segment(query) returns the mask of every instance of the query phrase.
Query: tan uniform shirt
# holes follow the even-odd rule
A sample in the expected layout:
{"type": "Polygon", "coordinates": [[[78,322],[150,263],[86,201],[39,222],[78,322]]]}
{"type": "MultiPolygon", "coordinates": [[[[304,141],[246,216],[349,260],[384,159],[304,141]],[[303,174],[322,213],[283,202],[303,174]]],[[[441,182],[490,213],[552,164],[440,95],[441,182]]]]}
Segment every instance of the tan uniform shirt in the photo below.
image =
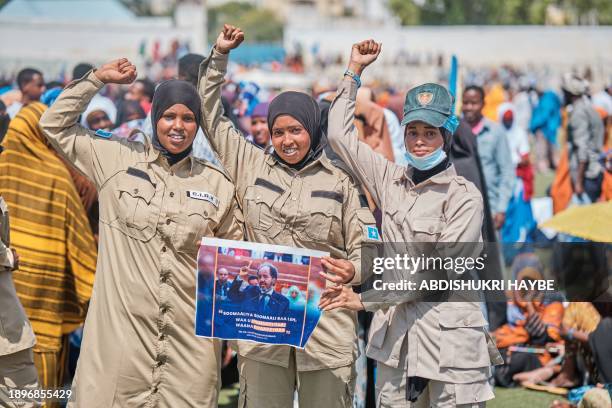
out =
{"type": "Polygon", "coordinates": [[[195,336],[194,322],[195,310],[197,240],[204,236],[213,236],[231,239],[242,239],[243,233],[233,185],[218,169],[190,156],[172,166],[152,147],[107,135],[102,132],[95,133],[80,126],[76,120],[103,85],[92,73],[69,85],[42,118],[39,125],[61,155],[94,182],[99,193],[100,213],[100,229],[99,254],[93,294],[85,325],[83,343],[73,390],[77,407],[141,407],[216,406],[216,401],[209,401],[220,381],[211,370],[211,361],[217,362],[218,343],[195,336]],[[216,199],[202,200],[189,197],[189,191],[210,193],[216,199]]]}
{"type": "MultiPolygon", "coordinates": [[[[457,175],[453,166],[417,185],[411,181],[411,169],[391,163],[358,140],[353,124],[354,109],[357,86],[352,80],[343,80],[330,109],[329,120],[329,143],[368,190],[382,213],[382,237],[384,242],[393,243],[428,242],[480,242],[483,211],[482,196],[473,184],[457,175]]],[[[491,362],[499,363],[500,356],[485,328],[486,324],[478,303],[474,302],[406,302],[376,311],[371,327],[367,355],[393,368],[405,368],[408,376],[417,376],[452,383],[470,383],[489,379],[491,362]]]]}
{"type": "MultiPolygon", "coordinates": [[[[245,227],[248,241],[292,246],[329,252],[331,257],[348,259],[354,264],[356,271],[355,282],[360,280],[360,252],[366,226],[376,225],[372,214],[360,201],[360,191],[347,173],[339,169],[325,153],[298,172],[278,162],[274,157],[248,142],[222,114],[221,93],[228,57],[213,50],[211,56],[203,62],[200,68],[199,92],[203,102],[204,129],[214,150],[236,184],[237,194],[245,215],[245,227]]],[[[297,371],[304,371],[345,366],[351,364],[356,356],[356,313],[341,310],[323,314],[305,349],[296,349],[297,371]]],[[[251,359],[270,364],[289,367],[290,347],[258,345],[250,342],[239,342],[239,353],[251,359]]]]}
{"type": "Polygon", "coordinates": [[[12,354],[34,346],[36,341],[33,331],[23,308],[17,296],[12,279],[12,270],[15,262],[12,252],[9,247],[10,243],[9,215],[7,206],[3,198],[0,195],[0,356],[12,354]]]}

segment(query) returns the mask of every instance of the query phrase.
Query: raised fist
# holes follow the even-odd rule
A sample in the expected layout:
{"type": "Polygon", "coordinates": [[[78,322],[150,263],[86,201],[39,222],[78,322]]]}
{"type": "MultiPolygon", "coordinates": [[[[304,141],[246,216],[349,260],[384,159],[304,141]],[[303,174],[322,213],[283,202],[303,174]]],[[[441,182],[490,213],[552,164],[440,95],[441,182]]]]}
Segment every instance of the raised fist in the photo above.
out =
{"type": "Polygon", "coordinates": [[[222,30],[217,38],[215,46],[216,50],[221,53],[226,54],[231,50],[237,48],[241,44],[244,39],[244,34],[240,28],[232,26],[233,25],[224,24],[223,30],[222,30]]]}
{"type": "Polygon", "coordinates": [[[136,79],[137,75],[136,67],[126,58],[122,58],[108,63],[102,66],[95,71],[94,71],[97,78],[105,84],[113,83],[118,84],[130,84],[136,79]]]}
{"type": "Polygon", "coordinates": [[[352,46],[349,68],[359,74],[362,70],[376,60],[382,48],[382,44],[370,39],[357,43],[352,46]]]}

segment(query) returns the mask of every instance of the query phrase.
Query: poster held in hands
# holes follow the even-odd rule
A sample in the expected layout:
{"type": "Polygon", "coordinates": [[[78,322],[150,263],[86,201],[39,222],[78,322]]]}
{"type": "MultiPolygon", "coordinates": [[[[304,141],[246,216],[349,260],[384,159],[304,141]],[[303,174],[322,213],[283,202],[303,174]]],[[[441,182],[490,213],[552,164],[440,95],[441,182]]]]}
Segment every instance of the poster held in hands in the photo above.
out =
{"type": "Polygon", "coordinates": [[[204,337],[231,340],[245,340],[268,344],[284,344],[304,348],[321,315],[318,305],[321,292],[325,289],[326,280],[319,275],[322,270],[321,258],[330,254],[324,252],[298,248],[212,238],[202,238],[198,257],[195,328],[195,334],[204,337]]]}

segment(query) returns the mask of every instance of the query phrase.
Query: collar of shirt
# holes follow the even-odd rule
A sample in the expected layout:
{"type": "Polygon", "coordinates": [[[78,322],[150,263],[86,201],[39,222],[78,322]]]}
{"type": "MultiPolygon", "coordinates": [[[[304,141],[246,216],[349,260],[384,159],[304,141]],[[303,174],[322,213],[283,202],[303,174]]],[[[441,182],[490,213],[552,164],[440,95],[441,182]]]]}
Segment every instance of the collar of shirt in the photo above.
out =
{"type": "Polygon", "coordinates": [[[264,296],[267,295],[271,297],[272,294],[274,290],[274,288],[269,288],[267,291],[263,292],[260,293],[260,296],[264,296]]]}
{"type": "MultiPolygon", "coordinates": [[[[452,163],[447,169],[438,173],[426,180],[418,184],[421,185],[430,182],[437,184],[445,184],[449,183],[451,179],[457,175],[455,168],[452,163]]],[[[410,188],[415,186],[412,180],[412,174],[413,170],[411,166],[407,166],[404,172],[397,174],[392,180],[397,181],[403,183],[407,183],[410,188]]]]}
{"type": "Polygon", "coordinates": [[[178,171],[182,170],[185,166],[189,166],[189,175],[193,174],[194,169],[197,164],[198,160],[191,154],[185,158],[171,166],[160,153],[160,152],[151,147],[151,150],[146,160],[147,163],[151,163],[157,161],[162,167],[168,171],[172,170],[176,173],[178,171]]]}
{"type": "Polygon", "coordinates": [[[298,171],[291,169],[275,159],[273,155],[267,152],[266,153],[266,162],[269,166],[273,166],[277,165],[285,168],[298,174],[303,172],[319,164],[326,168],[332,172],[334,171],[335,167],[332,163],[327,156],[325,152],[323,152],[315,159],[300,170],[298,171]]]}
{"type": "Polygon", "coordinates": [[[472,131],[474,135],[478,136],[479,135],[485,130],[486,126],[486,124],[485,117],[483,117],[477,124],[472,127],[472,131]]]}

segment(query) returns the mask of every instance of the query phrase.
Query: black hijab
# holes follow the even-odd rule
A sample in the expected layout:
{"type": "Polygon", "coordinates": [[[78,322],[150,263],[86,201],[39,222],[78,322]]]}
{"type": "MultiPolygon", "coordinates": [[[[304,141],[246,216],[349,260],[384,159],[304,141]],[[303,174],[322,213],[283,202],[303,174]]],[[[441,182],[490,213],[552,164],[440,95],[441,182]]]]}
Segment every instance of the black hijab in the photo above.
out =
{"type": "Polygon", "coordinates": [[[175,154],[170,153],[159,141],[157,134],[157,124],[166,110],[176,104],[183,104],[193,113],[197,124],[201,124],[201,105],[199,96],[194,86],[186,81],[173,79],[162,82],[155,91],[153,99],[151,112],[152,128],[152,143],[155,149],[159,150],[162,155],[167,159],[171,166],[186,157],[192,152],[192,144],[182,152],[175,154]]]}
{"type": "Polygon", "coordinates": [[[303,126],[310,136],[310,149],[307,155],[299,162],[295,164],[291,164],[284,161],[275,152],[274,154],[277,159],[289,167],[297,170],[301,169],[317,157],[321,151],[321,112],[318,103],[310,96],[302,92],[288,91],[280,94],[271,101],[268,114],[267,122],[270,133],[272,134],[272,125],[277,117],[283,115],[288,115],[294,118],[303,126]]]}

